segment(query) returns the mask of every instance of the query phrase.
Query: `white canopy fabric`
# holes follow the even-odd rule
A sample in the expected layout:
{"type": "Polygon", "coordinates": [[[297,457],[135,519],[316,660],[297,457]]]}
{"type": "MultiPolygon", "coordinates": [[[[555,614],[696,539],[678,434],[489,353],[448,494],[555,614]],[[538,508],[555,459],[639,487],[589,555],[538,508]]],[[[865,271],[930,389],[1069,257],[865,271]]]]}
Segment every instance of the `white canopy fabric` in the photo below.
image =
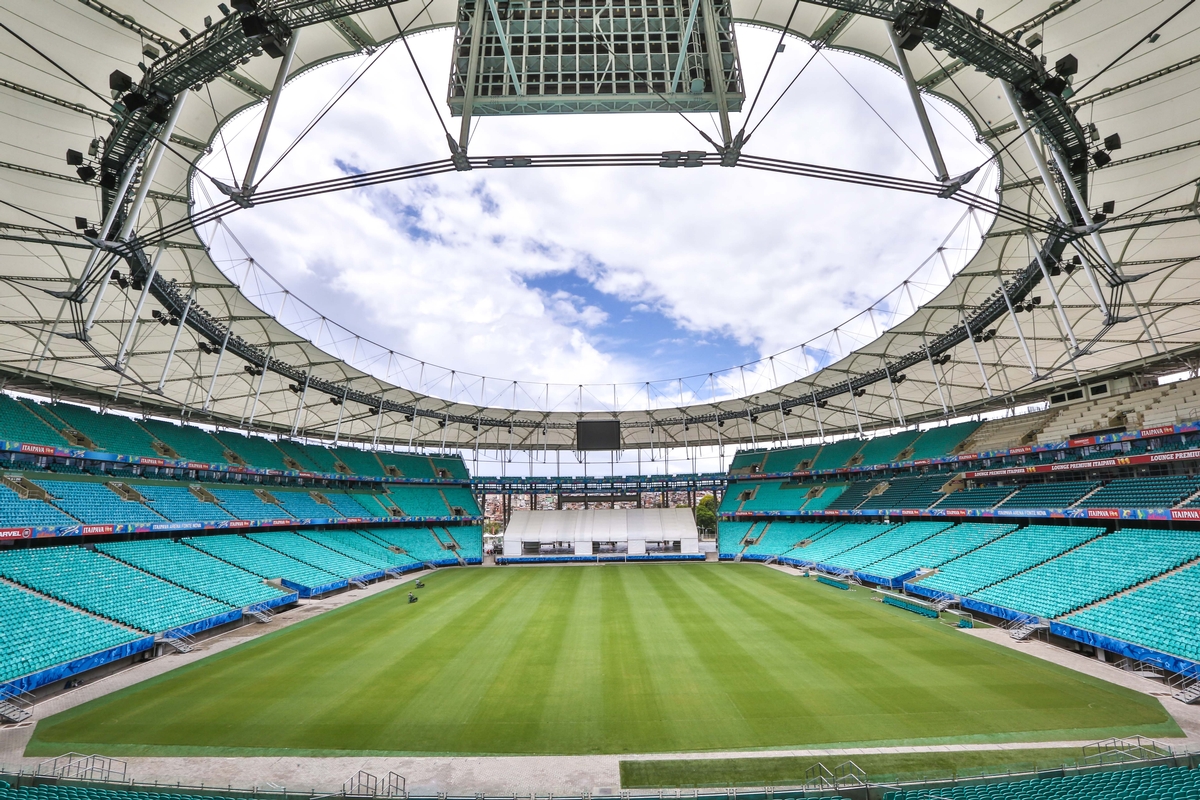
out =
{"type": "MultiPolygon", "coordinates": [[[[147,44],[163,54],[205,30],[204,16],[222,17],[217,8],[180,0],[15,0],[0,11],[0,285],[0,376],[10,387],[231,425],[323,437],[455,447],[571,449],[578,413],[470,405],[419,394],[347,364],[334,341],[314,345],[250,302],[211,260],[195,230],[186,225],[168,238],[156,268],[185,295],[194,290],[194,309],[278,363],[291,365],[319,382],[390,403],[380,415],[363,402],[330,403],[330,392],[288,388],[298,381],[269,368],[261,379],[232,353],[223,358],[186,325],[158,392],[178,328],[151,318],[159,303],[148,300],[123,370],[111,368],[126,336],[139,292],[110,285],[87,342],[68,336],[91,306],[61,299],[79,281],[92,246],[74,234],[76,216],[95,224],[105,215],[101,189],[76,177],[63,154],[112,133],[107,75],[118,68],[138,79],[147,44]]],[[[998,219],[987,232],[982,249],[940,294],[882,335],[806,378],[742,398],[669,409],[618,411],[626,448],[744,442],[799,436],[889,426],[1044,397],[1054,386],[1124,372],[1163,372],[1178,368],[1200,338],[1200,7],[1181,0],[1131,3],[1125,0],[979,0],[985,25],[1005,35],[1039,33],[1047,65],[1070,53],[1080,62],[1069,103],[1082,123],[1094,123],[1101,137],[1119,133],[1122,144],[1110,163],[1087,176],[1088,209],[1116,204],[1098,233],[1125,282],[1114,288],[1098,276],[1101,301],[1083,268],[1051,278],[1082,353],[1074,360],[1045,282],[1030,292],[1043,300],[1034,312],[1001,315],[987,341],[956,343],[944,365],[922,359],[904,368],[904,381],[873,380],[857,398],[846,392],[829,398],[818,423],[808,397],[875,372],[905,353],[917,352],[998,296],[999,283],[1025,272],[1035,260],[1024,224],[998,219]]],[[[268,97],[279,61],[261,55],[229,67],[188,97],[134,230],[145,234],[189,217],[190,170],[228,118],[268,97]]],[[[940,51],[919,46],[908,55],[920,86],[957,104],[1000,155],[1003,203],[1048,223],[1055,211],[998,81],[940,51]]],[[[290,74],[376,47],[399,33],[452,24],[457,6],[452,0],[407,1],[356,13],[303,28],[290,74]]],[[[806,2],[779,0],[733,0],[736,20],[780,29],[792,14],[791,33],[893,65],[885,21],[806,2]]],[[[289,0],[262,5],[346,8],[350,0],[316,3],[289,0]]],[[[862,0],[863,9],[907,8],[908,1],[862,0]]],[[[1080,242],[1095,261],[1094,244],[1085,236],[1080,242]]]]}

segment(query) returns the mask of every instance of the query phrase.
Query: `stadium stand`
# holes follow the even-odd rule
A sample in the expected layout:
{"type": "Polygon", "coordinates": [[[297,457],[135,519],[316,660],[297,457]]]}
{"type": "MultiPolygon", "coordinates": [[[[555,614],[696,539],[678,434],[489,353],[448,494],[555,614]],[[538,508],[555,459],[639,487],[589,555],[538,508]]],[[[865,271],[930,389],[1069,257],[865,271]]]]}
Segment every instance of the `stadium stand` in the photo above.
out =
{"type": "Polygon", "coordinates": [[[976,549],[1015,529],[1015,524],[972,523],[960,524],[942,531],[912,546],[870,564],[869,573],[891,579],[919,569],[933,569],[976,549]]]}
{"type": "Polygon", "coordinates": [[[982,601],[1047,618],[1057,617],[1115,594],[1129,587],[1184,564],[1200,556],[1200,533],[1159,530],[1126,529],[1100,537],[1056,558],[972,595],[982,601]]]}
{"type": "Polygon", "coordinates": [[[866,500],[868,495],[881,481],[877,479],[868,479],[849,483],[839,495],[825,506],[829,510],[848,510],[856,508],[866,500]]]}
{"type": "Polygon", "coordinates": [[[874,563],[911,547],[943,531],[951,526],[951,522],[911,522],[891,527],[881,535],[826,560],[831,565],[854,570],[861,570],[874,563]]]}
{"type": "Polygon", "coordinates": [[[257,496],[251,488],[228,489],[213,487],[208,487],[211,492],[217,499],[223,508],[237,518],[245,520],[268,520],[284,518],[290,516],[280,506],[265,502],[257,496]]]}
{"type": "Polygon", "coordinates": [[[865,465],[887,464],[897,461],[902,453],[909,449],[921,434],[920,430],[910,430],[891,435],[877,436],[865,442],[850,463],[865,465]]]}
{"type": "Polygon", "coordinates": [[[391,501],[401,509],[406,516],[449,516],[450,510],[438,487],[418,485],[394,485],[389,487],[387,493],[391,501]]]}
{"type": "MultiPolygon", "coordinates": [[[[345,492],[326,490],[321,493],[328,499],[333,509],[345,517],[384,517],[382,510],[377,503],[371,503],[375,508],[368,508],[354,496],[345,492]]],[[[336,516],[336,514],[326,512],[331,516],[336,516]]]]}
{"type": "Polygon", "coordinates": [[[339,461],[349,468],[354,474],[359,475],[379,477],[386,477],[387,474],[382,464],[373,452],[345,446],[340,446],[333,449],[334,453],[339,461]]]}
{"type": "Polygon", "coordinates": [[[848,461],[863,447],[863,440],[855,438],[848,438],[839,441],[824,445],[820,450],[815,458],[812,469],[833,469],[846,466],[848,461]]]}
{"type": "Polygon", "coordinates": [[[777,481],[766,481],[752,484],[738,484],[739,488],[746,489],[751,489],[755,492],[753,497],[741,503],[740,510],[747,511],[799,510],[805,504],[807,491],[796,484],[777,481]]]}
{"type": "Polygon", "coordinates": [[[883,794],[884,800],[930,800],[935,797],[950,800],[1189,800],[1200,796],[1200,770],[1183,767],[1158,766],[1145,768],[1109,771],[1021,780],[915,790],[899,790],[883,794]]]}
{"type": "Polygon", "coordinates": [[[350,558],[369,564],[379,569],[387,569],[410,566],[417,563],[415,559],[392,550],[367,534],[357,531],[336,530],[332,531],[305,531],[303,536],[323,546],[350,558]]]}
{"type": "Polygon", "coordinates": [[[961,443],[959,450],[964,453],[981,453],[1007,450],[1035,442],[1038,434],[1058,413],[1058,409],[1050,409],[1042,411],[1024,414],[986,421],[961,443]]]}
{"type": "Polygon", "coordinates": [[[1128,642],[1133,642],[1200,662],[1200,605],[1196,599],[1200,594],[1200,563],[1137,587],[1130,591],[1074,613],[1060,620],[1065,623],[1128,642]]]}
{"type": "Polygon", "coordinates": [[[808,468],[805,464],[811,465],[820,449],[820,444],[777,450],[767,452],[761,470],[762,472],[770,474],[790,472],[808,468]]]}
{"type": "Polygon", "coordinates": [[[1006,508],[1055,509],[1068,508],[1101,484],[1099,482],[1079,481],[1064,481],[1039,484],[1033,484],[1023,487],[999,505],[1006,508]]]}
{"type": "Polygon", "coordinates": [[[825,483],[823,484],[810,484],[801,488],[811,489],[821,488],[820,494],[807,500],[802,510],[811,511],[825,510],[844,493],[849,484],[825,483]]]}
{"type": "Polygon", "coordinates": [[[1092,527],[1072,527],[1052,525],[1032,525],[1012,532],[987,545],[939,567],[937,572],[920,581],[920,586],[959,595],[968,595],[1036,566],[1102,534],[1104,529],[1092,527]]]}
{"type": "Polygon", "coordinates": [[[352,578],[368,574],[373,571],[372,566],[359,559],[341,553],[317,543],[297,533],[284,531],[249,534],[247,538],[296,560],[342,578],[352,578]]]}
{"type": "Polygon", "coordinates": [[[230,463],[226,456],[226,447],[206,431],[193,425],[179,424],[150,419],[139,421],[139,425],[147,431],[151,436],[167,445],[178,454],[179,458],[205,463],[219,465],[230,463]]]}
{"type": "Polygon", "coordinates": [[[0,440],[12,441],[61,447],[66,447],[70,444],[58,433],[57,429],[50,425],[41,417],[29,411],[24,404],[4,394],[0,394],[0,440]]]}
{"type": "Polygon", "coordinates": [[[297,442],[281,438],[274,441],[275,446],[282,452],[285,457],[293,460],[299,469],[307,471],[326,472],[331,473],[336,472],[334,458],[323,459],[321,453],[315,452],[318,448],[311,448],[297,442]]]}
{"type": "Polygon", "coordinates": [[[805,546],[799,546],[787,551],[782,555],[802,561],[816,563],[830,563],[830,559],[890,531],[895,526],[879,523],[844,523],[831,528],[823,532],[821,536],[805,546]]]}
{"type": "Polygon", "coordinates": [[[461,458],[443,457],[428,457],[427,459],[435,473],[433,477],[439,477],[444,479],[469,480],[470,474],[461,458]]]}
{"type": "Polygon", "coordinates": [[[1006,485],[1002,486],[988,486],[962,490],[949,494],[938,504],[938,508],[969,509],[992,509],[1017,490],[1017,486],[1006,485]]]}
{"type": "Polygon", "coordinates": [[[144,635],[9,584],[0,582],[0,605],[4,610],[0,620],[0,683],[135,640],[144,635]]]}
{"type": "Polygon", "coordinates": [[[214,521],[232,519],[231,515],[217,505],[203,501],[197,497],[186,487],[139,483],[134,487],[146,499],[153,510],[170,521],[184,522],[191,521],[214,521]]]}
{"type": "Polygon", "coordinates": [[[230,606],[199,595],[100,554],[77,546],[17,550],[0,555],[0,575],[29,588],[95,614],[146,632],[158,632],[214,616],[230,610],[230,606]]]}
{"type": "Polygon", "coordinates": [[[42,408],[62,421],[59,431],[77,431],[85,436],[100,449],[119,454],[153,457],[160,457],[165,454],[155,449],[153,437],[129,417],[116,414],[100,414],[87,408],[64,403],[56,403],[42,408]]]}
{"type": "Polygon", "coordinates": [[[0,527],[36,527],[40,526],[55,527],[76,525],[78,521],[54,506],[39,499],[22,499],[15,491],[0,483],[0,527]]]}
{"type": "Polygon", "coordinates": [[[1112,480],[1094,493],[1077,504],[1082,508],[1151,508],[1170,507],[1195,494],[1200,487],[1200,477],[1179,475],[1175,476],[1166,475],[1112,480]]]}
{"type": "Polygon", "coordinates": [[[450,528],[443,528],[447,535],[451,535],[458,546],[458,552],[465,559],[473,563],[481,562],[483,557],[483,526],[461,526],[450,528]]]}
{"type": "Polygon", "coordinates": [[[418,561],[425,563],[452,562],[456,560],[442,545],[432,530],[425,528],[374,528],[366,532],[385,546],[398,547],[418,561]]]}
{"type": "Polygon", "coordinates": [[[282,508],[292,516],[299,519],[317,519],[336,518],[340,516],[336,508],[317,501],[308,491],[299,489],[276,489],[270,493],[279,501],[282,508]]]}
{"type": "Polygon", "coordinates": [[[214,436],[225,447],[237,455],[245,464],[265,469],[288,470],[292,469],[286,465],[282,451],[273,443],[265,438],[248,436],[232,431],[225,430],[216,432],[214,436]]]}
{"type": "Polygon", "coordinates": [[[979,420],[927,429],[912,445],[911,453],[903,454],[903,460],[919,460],[953,455],[964,442],[983,424],[979,420]]]}
{"type": "Polygon", "coordinates": [[[323,586],[338,580],[338,576],[290,557],[278,551],[240,535],[221,535],[215,536],[195,537],[183,540],[188,545],[266,579],[285,579],[301,586],[314,587],[323,586]]]}
{"type": "Polygon", "coordinates": [[[163,522],[164,518],[140,502],[124,500],[102,482],[79,480],[36,480],[35,483],[44,489],[54,498],[52,503],[82,522],[90,524],[125,523],[140,523],[149,524],[163,522]]]}
{"type": "Polygon", "coordinates": [[[97,549],[105,554],[181,587],[234,607],[243,607],[276,599],[285,594],[266,583],[260,577],[179,542],[163,539],[136,542],[120,542],[97,545],[97,549]]]}
{"type": "Polygon", "coordinates": [[[718,553],[723,554],[735,555],[741,552],[743,547],[742,542],[752,527],[763,524],[758,522],[730,521],[720,521],[718,525],[718,553]]]}
{"type": "Polygon", "coordinates": [[[925,476],[920,475],[896,477],[890,479],[886,490],[865,500],[858,507],[865,509],[885,509],[898,508],[922,509],[930,507],[944,496],[938,490],[947,482],[947,476],[942,473],[925,476]]]}
{"type": "Polygon", "coordinates": [[[826,523],[798,523],[777,520],[760,523],[750,534],[757,540],[744,550],[746,555],[767,556],[778,555],[791,549],[803,541],[817,538],[823,529],[830,526],[826,523]]]}
{"type": "Polygon", "coordinates": [[[468,488],[459,486],[448,486],[440,488],[448,506],[452,509],[457,508],[463,509],[467,516],[478,516],[480,512],[479,507],[472,492],[468,488]]]}

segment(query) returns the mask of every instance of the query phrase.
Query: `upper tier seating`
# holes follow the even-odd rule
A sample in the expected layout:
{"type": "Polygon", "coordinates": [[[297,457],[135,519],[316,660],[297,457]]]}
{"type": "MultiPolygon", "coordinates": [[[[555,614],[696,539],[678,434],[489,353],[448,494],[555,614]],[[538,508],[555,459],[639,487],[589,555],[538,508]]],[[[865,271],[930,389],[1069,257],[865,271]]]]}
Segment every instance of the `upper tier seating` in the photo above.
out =
{"type": "Polygon", "coordinates": [[[382,464],[373,452],[352,447],[338,446],[332,450],[336,456],[343,464],[351,469],[354,474],[368,476],[385,477],[386,473],[382,464]]]}
{"type": "Polygon", "coordinates": [[[405,516],[450,516],[450,511],[438,487],[418,485],[396,484],[388,487],[388,494],[392,502],[401,508],[405,516]]]}
{"type": "Polygon", "coordinates": [[[747,555],[778,555],[790,550],[802,541],[817,538],[823,529],[830,527],[828,523],[796,523],[778,520],[758,523],[751,535],[758,538],[757,542],[749,546],[745,551],[747,555]]]}
{"type": "Polygon", "coordinates": [[[986,421],[961,444],[960,453],[982,453],[1009,450],[1035,441],[1037,432],[1058,414],[1058,408],[986,421]]]}
{"type": "Polygon", "coordinates": [[[857,463],[864,466],[893,463],[898,460],[900,454],[909,448],[921,434],[920,430],[901,431],[892,435],[877,436],[866,441],[858,452],[857,463]]]}
{"type": "Polygon", "coordinates": [[[945,530],[917,544],[871,564],[867,571],[880,577],[893,578],[906,574],[918,569],[933,569],[976,549],[1015,529],[1015,524],[971,523],[960,524],[945,530]]]}
{"type": "Polygon", "coordinates": [[[248,465],[264,469],[290,470],[284,461],[283,452],[271,441],[261,437],[244,435],[234,431],[223,430],[215,432],[214,436],[227,448],[237,455],[248,465]]]}
{"type": "Polygon", "coordinates": [[[189,545],[261,577],[271,579],[285,579],[300,586],[315,587],[337,582],[338,576],[295,559],[240,535],[220,535],[189,538],[183,541],[189,545]]]}
{"type": "Polygon", "coordinates": [[[1200,555],[1200,534],[1180,531],[1125,529],[1096,539],[1072,551],[973,595],[980,600],[1046,618],[1057,617],[1110,596],[1127,588],[1192,560],[1200,555]]]}
{"type": "Polygon", "coordinates": [[[212,493],[226,510],[237,518],[245,520],[267,520],[288,518],[289,514],[277,505],[265,502],[259,498],[251,488],[227,489],[223,488],[209,487],[212,493]]]}
{"type": "Polygon", "coordinates": [[[58,447],[66,447],[70,444],[55,429],[39,416],[29,411],[24,404],[4,394],[0,394],[0,440],[46,445],[58,447]]]}
{"type": "Polygon", "coordinates": [[[883,534],[826,560],[830,564],[848,569],[863,570],[876,562],[905,550],[943,531],[951,526],[951,522],[929,522],[911,522],[895,526],[883,534]]]}
{"type": "Polygon", "coordinates": [[[890,479],[888,489],[881,493],[865,500],[859,507],[865,509],[926,509],[944,496],[938,490],[946,483],[947,475],[935,474],[927,476],[920,475],[896,477],[890,479]]]}
{"type": "Polygon", "coordinates": [[[136,484],[135,489],[148,500],[152,509],[169,520],[183,522],[227,520],[233,517],[218,506],[201,500],[191,493],[186,486],[168,486],[148,484],[136,484]]]}
{"type": "Polygon", "coordinates": [[[464,509],[467,516],[480,516],[480,510],[472,492],[469,488],[458,486],[447,486],[440,488],[447,502],[452,509],[456,507],[464,509]]]}
{"type": "Polygon", "coordinates": [[[275,446],[282,452],[285,457],[290,458],[296,462],[302,470],[315,472],[330,473],[336,472],[333,457],[323,458],[321,453],[315,452],[317,448],[310,448],[300,443],[281,438],[274,442],[275,446]]]}
{"type": "Polygon", "coordinates": [[[1020,489],[1016,494],[1004,501],[1001,505],[1007,508],[1039,508],[1062,509],[1070,506],[1098,486],[1099,482],[1079,481],[1063,481],[1040,484],[1031,484],[1020,489]]]}
{"type": "Polygon", "coordinates": [[[969,509],[992,509],[1016,490],[1017,487],[1010,485],[1002,486],[988,486],[962,490],[949,494],[938,504],[938,508],[969,509]]]}
{"type": "Polygon", "coordinates": [[[179,424],[150,419],[138,422],[151,435],[170,447],[183,459],[217,465],[228,464],[225,454],[225,446],[206,431],[193,425],[179,424]]]}
{"type": "Polygon", "coordinates": [[[956,449],[960,445],[980,427],[981,422],[974,421],[931,428],[923,432],[919,438],[912,445],[912,452],[903,459],[907,461],[944,457],[954,454],[956,449]]]}
{"type": "Polygon", "coordinates": [[[30,499],[21,499],[17,493],[6,486],[0,484],[0,527],[59,527],[76,525],[79,521],[64,513],[56,507],[40,500],[30,499]]]}
{"type": "Polygon", "coordinates": [[[941,566],[936,573],[920,581],[923,587],[960,595],[972,594],[984,588],[1038,565],[1103,533],[1103,528],[1048,525],[1032,525],[1013,532],[989,544],[941,566]]]}
{"type": "Polygon", "coordinates": [[[0,583],[0,606],[4,611],[0,616],[0,683],[23,676],[140,638],[144,635],[57,603],[33,593],[4,583],[0,583]]]}
{"type": "Polygon", "coordinates": [[[159,632],[229,611],[229,605],[215,601],[151,576],[130,566],[81,547],[63,546],[20,550],[0,554],[0,575],[37,591],[98,615],[147,632],[159,632]]]}
{"type": "Polygon", "coordinates": [[[811,543],[803,547],[797,547],[783,553],[788,557],[803,561],[817,563],[829,563],[832,558],[877,537],[889,532],[894,526],[886,524],[870,523],[844,523],[829,528],[811,543]]]}
{"type": "Polygon", "coordinates": [[[761,473],[763,464],[766,458],[766,451],[755,449],[751,450],[740,450],[735,453],[729,468],[730,473],[739,475],[739,471],[747,471],[755,468],[761,473]]]}
{"type": "Polygon", "coordinates": [[[1145,768],[1120,770],[1022,780],[918,790],[900,790],[884,794],[884,800],[1023,800],[1193,800],[1200,797],[1200,770],[1183,767],[1158,766],[1145,768]]]}
{"type": "Polygon", "coordinates": [[[1113,480],[1079,503],[1078,508],[1164,508],[1173,506],[1196,492],[1200,485],[1200,477],[1180,475],[1155,476],[1113,480]]]}
{"type": "Polygon", "coordinates": [[[264,533],[249,534],[247,538],[319,569],[342,578],[351,578],[367,574],[378,569],[365,562],[323,546],[294,532],[267,532],[264,533]]]}
{"type": "Polygon", "coordinates": [[[362,532],[343,530],[331,530],[329,531],[305,531],[301,535],[325,547],[379,569],[386,569],[405,566],[415,563],[415,559],[403,554],[395,552],[362,532]]]}
{"type": "Polygon", "coordinates": [[[400,477],[410,478],[433,479],[437,477],[433,460],[429,457],[416,454],[378,452],[379,459],[386,466],[390,466],[399,472],[400,477]]]}
{"type": "Polygon", "coordinates": [[[741,503],[740,507],[742,512],[757,511],[788,510],[799,510],[806,502],[807,489],[784,481],[768,481],[755,483],[737,483],[738,495],[747,490],[755,490],[754,497],[741,503]]]}
{"type": "Polygon", "coordinates": [[[826,509],[837,510],[848,510],[856,508],[866,500],[869,493],[881,481],[872,479],[854,481],[848,484],[839,496],[826,505],[826,509]]]}
{"type": "Polygon", "coordinates": [[[84,523],[93,524],[118,523],[146,524],[161,523],[165,519],[142,503],[123,500],[103,483],[90,481],[52,480],[36,480],[35,482],[44,489],[54,498],[53,503],[84,523]]]}
{"type": "Polygon", "coordinates": [[[1064,623],[1129,642],[1133,642],[1190,659],[1200,661],[1200,587],[1200,563],[1150,582],[1127,593],[1082,610],[1063,619],[1064,623]]]}
{"type": "Polygon", "coordinates": [[[280,503],[283,509],[296,519],[318,519],[339,518],[339,514],[334,507],[320,503],[311,496],[307,490],[287,489],[275,489],[271,493],[280,503]]]}
{"type": "Polygon", "coordinates": [[[162,457],[153,446],[154,438],[130,418],[116,414],[100,414],[87,408],[63,403],[56,403],[43,408],[62,421],[57,427],[61,431],[72,429],[84,435],[103,450],[120,454],[153,457],[162,457]]]}
{"type": "Polygon", "coordinates": [[[370,501],[366,504],[355,497],[365,493],[357,493],[353,495],[339,491],[327,490],[323,493],[337,512],[346,517],[384,517],[384,512],[377,502],[370,501]]]}
{"type": "Polygon", "coordinates": [[[97,549],[115,558],[184,588],[234,607],[244,607],[278,598],[283,595],[281,591],[269,585],[260,577],[179,542],[163,539],[145,541],[98,544],[97,549]]]}
{"type": "Polygon", "coordinates": [[[794,472],[801,468],[800,464],[805,461],[811,462],[815,457],[820,449],[820,445],[804,446],[766,452],[764,464],[761,471],[769,474],[794,472]]]}
{"type": "Polygon", "coordinates": [[[862,440],[855,438],[849,438],[823,445],[816,457],[811,469],[834,469],[847,466],[847,462],[860,450],[863,444],[862,440]]]}
{"type": "Polygon", "coordinates": [[[435,472],[442,471],[445,475],[434,477],[440,477],[458,480],[470,480],[470,475],[465,464],[461,458],[455,457],[448,457],[434,456],[428,458],[435,472]]]}
{"type": "Polygon", "coordinates": [[[440,541],[429,528],[374,528],[366,532],[373,538],[385,545],[399,547],[419,562],[454,561],[454,555],[441,546],[440,541]]]}

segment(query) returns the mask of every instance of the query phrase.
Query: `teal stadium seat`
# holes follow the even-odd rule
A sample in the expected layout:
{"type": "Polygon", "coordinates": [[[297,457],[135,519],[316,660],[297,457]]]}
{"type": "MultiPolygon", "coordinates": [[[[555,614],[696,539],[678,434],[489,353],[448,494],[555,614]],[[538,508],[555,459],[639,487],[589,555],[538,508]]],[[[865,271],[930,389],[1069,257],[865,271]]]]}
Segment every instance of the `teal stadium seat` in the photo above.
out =
{"type": "Polygon", "coordinates": [[[1200,488],[1200,478],[1193,476],[1175,476],[1166,475],[1113,480],[1079,503],[1080,508],[1166,508],[1171,507],[1191,496],[1200,488]]]}
{"type": "Polygon", "coordinates": [[[967,509],[991,509],[1017,490],[1016,486],[1008,485],[1006,486],[990,486],[961,490],[948,495],[943,501],[938,504],[938,508],[967,509]]]}
{"type": "Polygon", "coordinates": [[[1200,532],[1144,529],[1126,529],[1097,538],[1070,552],[972,595],[979,600],[1047,618],[1057,617],[1086,605],[1111,596],[1129,587],[1186,563],[1200,556],[1200,532]]]}
{"type": "Polygon", "coordinates": [[[453,554],[448,552],[441,545],[431,529],[425,528],[374,528],[367,531],[368,535],[386,546],[394,546],[402,549],[416,560],[423,563],[455,560],[453,554]]]}
{"type": "Polygon", "coordinates": [[[6,486],[0,485],[0,527],[63,527],[76,525],[80,521],[65,513],[54,505],[36,499],[21,499],[17,493],[6,486]]]}
{"type": "Polygon", "coordinates": [[[1012,532],[982,547],[939,567],[938,572],[922,580],[920,586],[959,595],[968,595],[1031,568],[1104,533],[1103,528],[1048,525],[1031,525],[1012,532]]]}
{"type": "Polygon", "coordinates": [[[86,436],[102,450],[119,454],[153,457],[161,457],[160,453],[153,448],[154,438],[131,418],[117,414],[101,414],[85,407],[61,403],[41,407],[61,420],[60,431],[72,429],[86,436]]]}
{"type": "Polygon", "coordinates": [[[1196,661],[1200,661],[1200,584],[1200,563],[1141,586],[1127,593],[1065,617],[1061,622],[1121,640],[1134,643],[1196,661]]]}
{"type": "Polygon", "coordinates": [[[828,563],[838,555],[861,545],[892,530],[895,526],[879,523],[840,523],[825,532],[808,546],[793,548],[783,554],[788,557],[815,563],[828,563]]]}
{"type": "Polygon", "coordinates": [[[146,632],[159,632],[227,612],[231,607],[157,578],[99,553],[75,546],[18,550],[0,555],[0,575],[34,590],[95,614],[146,632]]]}
{"type": "Polygon", "coordinates": [[[234,607],[244,607],[280,598],[284,593],[264,582],[263,578],[220,560],[182,543],[163,539],[135,542],[120,542],[97,545],[97,549],[110,556],[191,591],[234,607]]]}
{"type": "Polygon", "coordinates": [[[1098,482],[1080,481],[1064,481],[1025,486],[1001,504],[1004,508],[1029,509],[1062,509],[1070,506],[1100,484],[1098,482]]]}
{"type": "Polygon", "coordinates": [[[82,522],[90,524],[125,523],[136,524],[151,524],[164,522],[165,518],[140,502],[124,500],[102,482],[81,480],[53,480],[39,479],[34,482],[50,494],[55,505],[82,522]]]}
{"type": "Polygon", "coordinates": [[[59,433],[56,428],[50,425],[39,416],[33,413],[22,403],[0,392],[0,440],[63,447],[68,447],[69,443],[59,433]]]}
{"type": "Polygon", "coordinates": [[[4,611],[0,616],[0,684],[24,676],[141,638],[145,635],[54,602],[31,592],[0,582],[0,606],[4,611]]]}
{"type": "Polygon", "coordinates": [[[822,446],[815,459],[812,468],[817,469],[834,469],[847,466],[847,462],[863,447],[863,441],[857,438],[848,438],[822,446]]]}
{"type": "Polygon", "coordinates": [[[202,501],[183,486],[169,486],[153,484],[139,483],[133,486],[140,494],[148,500],[151,508],[157,513],[169,520],[178,522],[213,521],[229,520],[233,517],[217,505],[202,501]]]}
{"type": "Polygon", "coordinates": [[[228,464],[225,454],[226,447],[208,432],[192,425],[178,424],[158,420],[148,419],[138,423],[155,438],[172,448],[183,459],[217,465],[228,464]]]}
{"type": "Polygon", "coordinates": [[[973,421],[931,428],[923,432],[917,440],[913,442],[913,452],[904,459],[913,461],[933,458],[946,457],[954,454],[954,450],[978,429],[983,421],[973,421]]]}
{"type": "Polygon", "coordinates": [[[387,493],[390,500],[403,511],[405,516],[428,517],[442,517],[450,515],[450,511],[439,488],[435,486],[400,484],[395,484],[388,487],[387,493]]]}
{"type": "Polygon", "coordinates": [[[851,570],[863,570],[876,562],[905,550],[951,527],[951,522],[939,522],[917,521],[894,526],[881,535],[826,560],[825,563],[851,570]]]}
{"type": "Polygon", "coordinates": [[[974,550],[1015,529],[1017,524],[963,523],[947,529],[912,546],[871,564],[866,571],[881,577],[894,578],[919,569],[932,569],[974,550]]]}
{"type": "Polygon", "coordinates": [[[361,560],[324,546],[297,533],[282,531],[250,534],[247,538],[296,560],[328,573],[347,579],[364,575],[379,569],[361,560]]]}
{"type": "Polygon", "coordinates": [[[186,544],[265,579],[285,579],[300,586],[317,587],[337,582],[339,576],[300,561],[271,548],[240,535],[220,535],[214,536],[195,537],[183,540],[186,544]]]}
{"type": "Polygon", "coordinates": [[[1123,769],[1085,774],[948,787],[935,789],[901,790],[884,794],[884,800],[1010,800],[1200,800],[1200,770],[1181,767],[1160,766],[1138,769],[1123,769]]]}
{"type": "Polygon", "coordinates": [[[866,466],[893,463],[899,459],[900,454],[908,449],[922,433],[918,430],[912,430],[890,435],[877,436],[865,442],[858,454],[861,458],[858,464],[866,466]]]}

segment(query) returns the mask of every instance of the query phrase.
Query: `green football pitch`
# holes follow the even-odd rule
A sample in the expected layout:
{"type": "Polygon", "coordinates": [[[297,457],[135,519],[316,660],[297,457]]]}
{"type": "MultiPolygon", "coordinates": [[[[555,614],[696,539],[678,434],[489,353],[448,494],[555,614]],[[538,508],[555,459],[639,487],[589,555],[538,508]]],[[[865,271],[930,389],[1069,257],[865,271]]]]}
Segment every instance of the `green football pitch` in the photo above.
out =
{"type": "Polygon", "coordinates": [[[26,755],[53,755],[72,750],[113,755],[577,754],[707,751],[853,744],[1085,740],[1137,733],[1154,736],[1182,735],[1158,700],[958,632],[947,625],[872,601],[868,590],[842,591],[751,563],[451,569],[431,574],[417,604],[406,603],[407,584],[312,618],[39,722],[26,755]]]}

